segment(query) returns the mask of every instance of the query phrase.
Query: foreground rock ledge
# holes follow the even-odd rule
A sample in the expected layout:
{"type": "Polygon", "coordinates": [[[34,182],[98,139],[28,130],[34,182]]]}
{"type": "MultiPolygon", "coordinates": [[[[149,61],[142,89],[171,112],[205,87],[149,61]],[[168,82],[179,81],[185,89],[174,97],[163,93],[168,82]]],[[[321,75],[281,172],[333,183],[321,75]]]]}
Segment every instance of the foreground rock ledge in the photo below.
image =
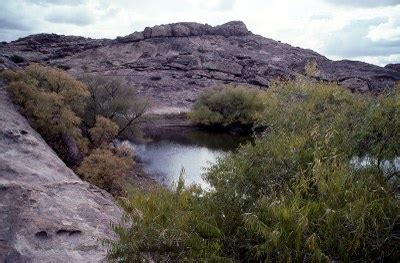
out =
{"type": "Polygon", "coordinates": [[[19,114],[7,95],[4,85],[0,82],[0,262],[97,262],[105,260],[106,250],[98,241],[105,238],[115,238],[109,222],[118,223],[122,215],[122,210],[112,202],[112,197],[108,193],[79,179],[57,156],[38,134],[30,126],[25,118],[19,114]]]}

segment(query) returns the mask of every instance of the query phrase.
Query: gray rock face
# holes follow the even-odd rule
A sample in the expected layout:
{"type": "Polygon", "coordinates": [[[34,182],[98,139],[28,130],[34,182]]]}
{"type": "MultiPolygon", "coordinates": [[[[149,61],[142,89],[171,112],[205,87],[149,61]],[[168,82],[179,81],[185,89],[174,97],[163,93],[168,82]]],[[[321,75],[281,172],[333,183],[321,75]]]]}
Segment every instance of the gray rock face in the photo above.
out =
{"type": "Polygon", "coordinates": [[[384,67],[387,69],[392,70],[397,72],[400,73],[400,63],[396,63],[398,64],[389,64],[384,67]]]}
{"type": "Polygon", "coordinates": [[[314,77],[319,80],[338,83],[356,92],[369,92],[377,93],[394,86],[395,82],[400,80],[400,73],[395,66],[381,67],[361,62],[345,60],[341,61],[332,61],[313,51],[292,46],[253,34],[248,30],[243,22],[235,21],[213,27],[207,24],[189,23],[178,23],[148,27],[142,32],[136,32],[130,35],[112,40],[95,40],[71,36],[35,35],[0,46],[0,54],[4,57],[11,57],[14,53],[23,57],[28,61],[38,61],[49,65],[63,68],[78,76],[82,74],[96,74],[109,75],[120,79],[138,88],[141,94],[151,99],[157,107],[172,107],[185,108],[190,107],[199,92],[209,87],[223,84],[246,85],[263,89],[268,87],[272,79],[289,80],[305,74],[305,66],[310,62],[316,62],[318,70],[314,77]],[[39,48],[31,41],[43,43],[39,48]],[[65,55],[65,48],[71,53],[65,55]],[[62,43],[59,39],[66,39],[62,43]]]}
{"type": "Polygon", "coordinates": [[[5,90],[4,85],[0,83],[0,262],[100,262],[105,260],[106,251],[99,241],[106,238],[114,238],[113,232],[110,228],[109,222],[118,223],[122,215],[121,209],[113,203],[112,198],[108,193],[81,180],[69,169],[45,143],[41,137],[31,128],[26,119],[21,116],[10,101],[5,90]]]}

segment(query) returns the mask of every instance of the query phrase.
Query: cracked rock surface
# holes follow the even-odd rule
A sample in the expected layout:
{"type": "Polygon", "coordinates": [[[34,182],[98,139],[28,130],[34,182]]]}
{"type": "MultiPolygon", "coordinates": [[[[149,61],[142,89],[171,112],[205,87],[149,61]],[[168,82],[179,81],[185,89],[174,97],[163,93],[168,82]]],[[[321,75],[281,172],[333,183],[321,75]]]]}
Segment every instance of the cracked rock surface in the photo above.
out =
{"type": "Polygon", "coordinates": [[[233,21],[219,26],[185,22],[147,27],[142,31],[112,40],[102,39],[89,39],[81,37],[49,34],[32,35],[0,46],[0,55],[6,63],[13,54],[24,58],[24,62],[19,62],[22,66],[34,61],[62,68],[75,75],[88,74],[99,74],[113,76],[138,87],[140,93],[154,101],[157,107],[173,107],[188,108],[192,104],[198,93],[209,87],[224,84],[242,84],[265,89],[273,79],[288,80],[305,74],[305,67],[310,61],[317,64],[313,77],[319,80],[338,83],[354,91],[378,93],[387,88],[393,87],[394,83],[400,80],[400,72],[397,65],[391,65],[385,68],[361,62],[345,60],[333,61],[311,50],[299,48],[254,34],[248,30],[243,22],[233,21]]]}
{"type": "Polygon", "coordinates": [[[106,250],[101,244],[99,240],[114,238],[114,234],[110,227],[110,222],[119,223],[122,215],[122,210],[113,202],[110,194],[81,180],[64,164],[44,141],[39,134],[32,129],[26,119],[20,115],[10,100],[3,83],[0,83],[0,262],[100,262],[105,260],[106,250]]]}

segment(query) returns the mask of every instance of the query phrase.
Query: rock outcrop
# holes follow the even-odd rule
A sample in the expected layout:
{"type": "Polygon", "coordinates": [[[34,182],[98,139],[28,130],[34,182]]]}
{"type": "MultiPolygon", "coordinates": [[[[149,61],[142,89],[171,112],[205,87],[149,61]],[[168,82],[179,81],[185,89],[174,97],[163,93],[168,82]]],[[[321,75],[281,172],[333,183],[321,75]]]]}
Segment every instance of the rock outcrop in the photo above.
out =
{"type": "Polygon", "coordinates": [[[397,72],[400,73],[400,63],[395,63],[397,64],[389,64],[384,67],[387,69],[392,70],[397,72]]]}
{"type": "Polygon", "coordinates": [[[191,105],[199,92],[211,86],[226,84],[240,84],[263,88],[267,88],[273,79],[289,80],[305,74],[305,66],[310,63],[317,65],[313,77],[319,80],[338,83],[354,91],[378,93],[387,88],[393,87],[394,83],[400,80],[400,73],[395,66],[381,67],[361,62],[345,60],[341,61],[333,61],[313,51],[292,46],[251,33],[242,21],[234,21],[218,26],[213,26],[194,23],[178,23],[148,27],[142,31],[112,40],[96,40],[79,37],[42,34],[31,36],[0,46],[0,55],[6,59],[16,54],[25,60],[18,65],[25,65],[31,61],[35,61],[65,69],[75,75],[88,74],[99,74],[113,76],[139,88],[139,92],[155,101],[156,107],[171,107],[186,108],[191,105]]]}
{"type": "Polygon", "coordinates": [[[26,119],[20,115],[8,97],[3,84],[0,83],[0,262],[100,262],[105,260],[106,251],[99,241],[115,237],[110,227],[110,222],[119,223],[123,212],[113,203],[112,198],[108,193],[79,179],[57,156],[38,134],[32,129],[26,119]]]}

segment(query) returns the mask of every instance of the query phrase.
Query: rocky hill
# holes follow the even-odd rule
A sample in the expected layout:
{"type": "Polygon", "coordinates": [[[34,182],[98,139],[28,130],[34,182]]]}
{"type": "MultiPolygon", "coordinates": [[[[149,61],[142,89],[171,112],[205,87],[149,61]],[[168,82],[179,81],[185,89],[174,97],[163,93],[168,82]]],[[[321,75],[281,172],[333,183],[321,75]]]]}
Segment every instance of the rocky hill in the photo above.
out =
{"type": "Polygon", "coordinates": [[[119,223],[123,212],[115,205],[110,194],[81,180],[64,164],[44,141],[37,132],[32,129],[26,119],[20,115],[10,100],[3,84],[0,82],[0,262],[100,262],[105,260],[106,250],[99,241],[106,238],[113,238],[114,234],[110,227],[110,222],[119,223]]]}
{"type": "Polygon", "coordinates": [[[366,63],[346,60],[333,61],[311,50],[295,47],[254,34],[248,30],[243,22],[235,21],[218,26],[213,26],[194,23],[178,23],[144,28],[143,32],[137,32],[114,40],[100,39],[96,40],[80,37],[49,34],[32,35],[10,43],[3,43],[0,47],[0,53],[4,64],[13,65],[9,59],[24,65],[30,62],[38,62],[62,68],[76,75],[88,73],[110,75],[121,79],[139,87],[140,92],[153,100],[158,107],[189,107],[200,90],[223,83],[242,84],[266,88],[273,79],[291,79],[304,74],[307,63],[315,63],[317,67],[313,76],[320,80],[336,82],[354,91],[366,91],[379,92],[388,87],[392,87],[396,81],[400,80],[400,73],[396,64],[384,68],[366,63]]]}

